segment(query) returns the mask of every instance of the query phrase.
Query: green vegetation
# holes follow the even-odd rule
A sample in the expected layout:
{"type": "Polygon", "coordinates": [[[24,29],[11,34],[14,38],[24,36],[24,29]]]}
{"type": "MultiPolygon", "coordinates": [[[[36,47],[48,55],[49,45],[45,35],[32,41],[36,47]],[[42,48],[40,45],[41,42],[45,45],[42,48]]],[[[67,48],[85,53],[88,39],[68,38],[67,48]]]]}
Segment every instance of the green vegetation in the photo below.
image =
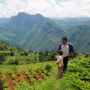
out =
{"type": "Polygon", "coordinates": [[[26,64],[35,63],[48,61],[52,61],[54,58],[54,56],[55,52],[53,51],[47,51],[41,52],[27,51],[22,50],[18,48],[16,48],[12,46],[7,43],[3,42],[0,42],[0,64],[2,64],[7,65],[5,64],[10,65],[11,63],[11,65],[26,64]]]}
{"type": "Polygon", "coordinates": [[[68,69],[66,73],[63,73],[63,76],[60,80],[57,76],[57,67],[55,64],[54,57],[55,53],[56,52],[52,51],[36,52],[30,51],[29,52],[16,48],[12,46],[7,43],[3,42],[1,42],[0,45],[0,65],[0,90],[1,90],[1,88],[4,88],[4,90],[90,90],[90,54],[76,54],[76,57],[70,59],[68,66],[68,69]]]}
{"type": "Polygon", "coordinates": [[[62,75],[64,76],[60,79],[57,78],[57,68],[54,61],[51,61],[39,63],[34,64],[20,65],[1,65],[0,67],[0,71],[2,74],[2,82],[3,80],[5,90],[10,90],[10,85],[13,86],[14,83],[14,85],[15,90],[52,90],[50,89],[55,90],[90,90],[90,55],[87,55],[79,54],[76,58],[72,59],[70,59],[67,72],[62,75]],[[9,77],[10,76],[13,83],[13,84],[9,84],[8,85],[9,81],[7,81],[9,77]],[[15,78],[18,77],[17,79],[15,78]],[[18,79],[20,80],[17,80],[18,79]]]}
{"type": "Polygon", "coordinates": [[[2,26],[0,26],[0,40],[3,40],[13,44],[13,45],[18,46],[24,49],[25,50],[31,50],[38,51],[43,50],[41,51],[46,50],[54,50],[59,46],[57,45],[59,42],[61,37],[65,35],[64,31],[62,29],[58,28],[56,24],[51,19],[44,17],[43,16],[38,14],[34,15],[30,15],[26,13],[22,12],[20,13],[18,13],[18,15],[14,17],[11,17],[9,20],[11,21],[7,23],[9,24],[6,24],[2,26]]]}
{"type": "Polygon", "coordinates": [[[58,26],[63,30],[64,30],[69,39],[69,40],[75,47],[75,48],[77,51],[83,53],[81,52],[86,53],[90,53],[90,48],[89,50],[90,46],[90,38],[89,40],[90,36],[90,25],[89,24],[90,18],[64,18],[66,19],[62,19],[52,20],[55,21],[58,26]]]}
{"type": "Polygon", "coordinates": [[[64,37],[62,36],[66,36],[68,37],[70,42],[74,45],[76,50],[82,53],[90,53],[90,22],[90,18],[72,18],[56,19],[57,20],[53,19],[47,18],[39,14],[34,15],[30,15],[24,12],[20,12],[22,13],[17,13],[19,14],[15,16],[8,19],[8,21],[4,24],[2,25],[1,23],[0,28],[0,40],[3,40],[8,42],[15,46],[22,48],[25,50],[43,51],[48,50],[56,50],[58,47],[59,42],[60,44],[60,38],[64,37]]]}

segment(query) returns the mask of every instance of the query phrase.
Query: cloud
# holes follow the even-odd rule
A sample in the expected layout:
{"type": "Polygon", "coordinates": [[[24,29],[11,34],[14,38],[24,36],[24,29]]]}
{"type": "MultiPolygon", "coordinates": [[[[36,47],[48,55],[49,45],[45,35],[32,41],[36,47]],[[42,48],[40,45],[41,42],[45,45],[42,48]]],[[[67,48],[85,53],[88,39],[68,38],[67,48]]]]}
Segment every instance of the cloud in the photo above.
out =
{"type": "Polygon", "coordinates": [[[57,18],[64,17],[78,17],[82,16],[82,17],[86,16],[90,17],[90,0],[6,0],[5,2],[0,4],[0,17],[9,17],[13,15],[15,15],[19,12],[26,12],[32,14],[40,13],[41,14],[48,17],[59,17],[57,18]]]}

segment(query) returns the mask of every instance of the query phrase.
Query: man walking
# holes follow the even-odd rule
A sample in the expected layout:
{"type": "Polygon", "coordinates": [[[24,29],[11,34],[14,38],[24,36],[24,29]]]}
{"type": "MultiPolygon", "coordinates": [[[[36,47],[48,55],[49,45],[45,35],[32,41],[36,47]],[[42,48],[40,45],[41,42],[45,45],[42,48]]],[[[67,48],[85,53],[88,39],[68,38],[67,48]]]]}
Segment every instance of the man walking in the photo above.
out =
{"type": "Polygon", "coordinates": [[[62,44],[60,44],[58,51],[63,51],[63,72],[66,72],[69,58],[71,56],[74,54],[74,49],[72,45],[68,43],[68,41],[67,37],[63,37],[62,40],[62,44]]]}

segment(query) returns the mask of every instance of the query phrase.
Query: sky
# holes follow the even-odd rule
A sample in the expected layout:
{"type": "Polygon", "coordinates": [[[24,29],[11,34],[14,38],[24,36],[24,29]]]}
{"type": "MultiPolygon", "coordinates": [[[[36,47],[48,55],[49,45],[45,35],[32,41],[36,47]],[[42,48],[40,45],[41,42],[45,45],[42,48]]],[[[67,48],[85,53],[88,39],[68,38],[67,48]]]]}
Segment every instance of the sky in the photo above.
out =
{"type": "Polygon", "coordinates": [[[0,0],[0,17],[12,17],[10,16],[16,15],[20,12],[25,12],[31,14],[35,14],[39,13],[43,15],[44,16],[52,18],[60,18],[65,17],[63,18],[70,17],[90,17],[90,0],[0,0]]]}

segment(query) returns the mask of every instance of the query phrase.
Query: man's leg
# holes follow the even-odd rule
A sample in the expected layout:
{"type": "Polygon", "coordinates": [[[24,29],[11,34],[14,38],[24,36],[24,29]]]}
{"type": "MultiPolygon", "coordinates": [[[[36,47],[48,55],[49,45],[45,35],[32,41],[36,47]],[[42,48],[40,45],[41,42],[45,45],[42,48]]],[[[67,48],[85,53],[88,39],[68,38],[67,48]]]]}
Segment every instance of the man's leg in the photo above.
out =
{"type": "Polygon", "coordinates": [[[64,57],[63,62],[63,72],[66,72],[68,63],[68,59],[70,59],[68,57],[64,57]]]}

